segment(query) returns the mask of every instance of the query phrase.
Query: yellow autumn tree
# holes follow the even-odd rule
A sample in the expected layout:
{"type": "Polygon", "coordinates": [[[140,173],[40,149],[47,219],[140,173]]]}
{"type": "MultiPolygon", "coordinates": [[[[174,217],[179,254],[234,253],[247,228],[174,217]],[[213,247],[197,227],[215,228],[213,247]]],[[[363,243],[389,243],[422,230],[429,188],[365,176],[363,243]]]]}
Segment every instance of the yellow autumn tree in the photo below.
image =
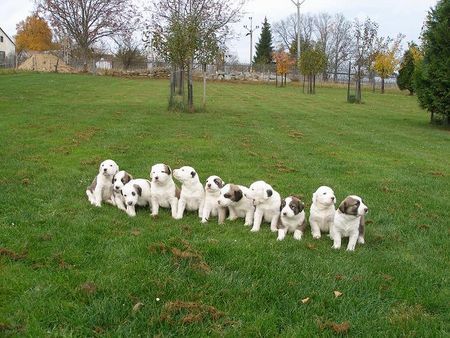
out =
{"type": "Polygon", "coordinates": [[[16,46],[18,53],[25,51],[23,50],[34,51],[43,51],[52,49],[52,33],[50,28],[47,22],[36,14],[29,16],[24,20],[20,22],[16,27],[17,31],[16,37],[16,46]]]}
{"type": "Polygon", "coordinates": [[[277,75],[281,75],[281,85],[283,88],[283,82],[285,86],[286,84],[286,75],[289,71],[291,67],[295,64],[295,62],[288,53],[287,53],[283,50],[278,50],[277,52],[273,53],[273,58],[276,64],[276,69],[277,75]]]}
{"type": "Polygon", "coordinates": [[[385,87],[385,79],[393,74],[395,70],[396,70],[400,63],[400,59],[398,54],[400,50],[400,45],[402,40],[404,36],[399,34],[395,40],[387,40],[385,48],[377,53],[374,59],[373,68],[377,74],[381,77],[382,81],[381,86],[381,93],[384,93],[385,87]],[[391,41],[391,46],[388,45],[391,41]]]}

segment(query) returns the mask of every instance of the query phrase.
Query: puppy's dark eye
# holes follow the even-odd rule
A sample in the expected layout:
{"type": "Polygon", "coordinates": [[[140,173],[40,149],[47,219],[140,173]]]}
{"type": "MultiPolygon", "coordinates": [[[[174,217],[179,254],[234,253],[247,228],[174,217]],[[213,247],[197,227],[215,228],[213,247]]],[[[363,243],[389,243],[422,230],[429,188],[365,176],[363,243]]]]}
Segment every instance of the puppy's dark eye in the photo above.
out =
{"type": "Polygon", "coordinates": [[[134,192],[132,192],[132,195],[135,196],[137,194],[134,192]]]}
{"type": "Polygon", "coordinates": [[[231,194],[227,193],[223,195],[225,196],[223,197],[227,198],[231,198],[231,194]]]}
{"type": "Polygon", "coordinates": [[[112,165],[109,166],[112,167],[112,165]]]}
{"type": "Polygon", "coordinates": [[[125,194],[122,196],[127,197],[127,195],[125,194]]]}
{"type": "Polygon", "coordinates": [[[328,193],[324,192],[323,195],[326,195],[328,193]]]}

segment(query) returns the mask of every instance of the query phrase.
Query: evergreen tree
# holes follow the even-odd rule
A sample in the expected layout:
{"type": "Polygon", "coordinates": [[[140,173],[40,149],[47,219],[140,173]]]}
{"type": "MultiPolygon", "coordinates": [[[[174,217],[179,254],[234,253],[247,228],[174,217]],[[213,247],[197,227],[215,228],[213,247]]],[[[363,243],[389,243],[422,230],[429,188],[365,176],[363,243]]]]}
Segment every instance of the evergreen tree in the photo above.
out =
{"type": "Polygon", "coordinates": [[[272,39],[271,27],[266,18],[263,23],[260,37],[259,41],[256,45],[256,54],[253,62],[256,64],[268,64],[272,63],[272,56],[273,52],[272,39]]]}
{"type": "Polygon", "coordinates": [[[450,0],[440,0],[434,9],[429,12],[424,32],[422,37],[424,57],[422,61],[417,64],[415,75],[415,87],[419,101],[422,107],[428,110],[431,115],[431,121],[434,121],[436,117],[443,120],[444,123],[448,125],[450,121],[450,51],[450,0]]]}
{"type": "Polygon", "coordinates": [[[413,95],[415,91],[414,87],[413,78],[415,67],[416,60],[419,54],[417,45],[413,42],[408,44],[408,50],[405,51],[400,67],[399,72],[397,79],[397,84],[400,90],[408,90],[410,93],[410,95],[413,95]]]}

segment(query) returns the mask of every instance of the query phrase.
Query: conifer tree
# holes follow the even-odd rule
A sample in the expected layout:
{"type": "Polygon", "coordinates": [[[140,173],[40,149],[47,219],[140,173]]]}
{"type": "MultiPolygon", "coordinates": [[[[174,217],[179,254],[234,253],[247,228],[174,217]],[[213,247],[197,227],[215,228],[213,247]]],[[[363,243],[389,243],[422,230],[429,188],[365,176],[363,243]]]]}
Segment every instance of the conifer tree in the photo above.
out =
{"type": "Polygon", "coordinates": [[[272,61],[273,48],[272,43],[272,38],[271,27],[266,18],[263,23],[261,33],[259,41],[256,45],[256,54],[254,58],[254,64],[270,64],[272,61]]]}

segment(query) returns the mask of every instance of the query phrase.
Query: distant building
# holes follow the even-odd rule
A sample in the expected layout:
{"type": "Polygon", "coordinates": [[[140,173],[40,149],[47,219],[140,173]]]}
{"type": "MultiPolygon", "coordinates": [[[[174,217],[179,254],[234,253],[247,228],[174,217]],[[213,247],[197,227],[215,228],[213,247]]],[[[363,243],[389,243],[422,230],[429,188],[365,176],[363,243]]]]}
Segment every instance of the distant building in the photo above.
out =
{"type": "Polygon", "coordinates": [[[1,27],[0,28],[0,67],[14,67],[15,65],[15,44],[13,40],[3,31],[1,27]]]}

